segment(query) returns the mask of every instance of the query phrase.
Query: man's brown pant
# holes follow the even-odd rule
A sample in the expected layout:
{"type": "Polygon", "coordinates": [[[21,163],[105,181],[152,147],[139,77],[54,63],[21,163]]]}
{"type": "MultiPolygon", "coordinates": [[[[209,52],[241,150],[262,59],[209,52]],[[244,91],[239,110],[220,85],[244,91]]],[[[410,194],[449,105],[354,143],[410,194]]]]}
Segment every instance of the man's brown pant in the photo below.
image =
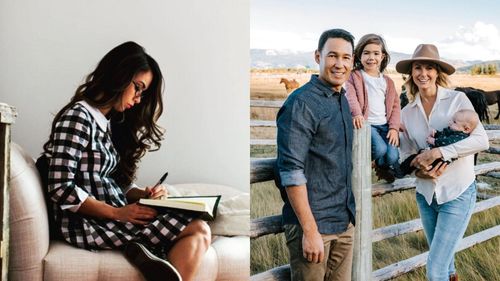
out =
{"type": "Polygon", "coordinates": [[[291,276],[291,281],[347,281],[351,280],[353,249],[354,226],[350,223],[348,228],[344,233],[327,235],[322,235],[324,245],[325,257],[322,263],[311,263],[303,256],[302,241],[303,232],[300,225],[285,225],[285,235],[290,256],[291,276]]]}

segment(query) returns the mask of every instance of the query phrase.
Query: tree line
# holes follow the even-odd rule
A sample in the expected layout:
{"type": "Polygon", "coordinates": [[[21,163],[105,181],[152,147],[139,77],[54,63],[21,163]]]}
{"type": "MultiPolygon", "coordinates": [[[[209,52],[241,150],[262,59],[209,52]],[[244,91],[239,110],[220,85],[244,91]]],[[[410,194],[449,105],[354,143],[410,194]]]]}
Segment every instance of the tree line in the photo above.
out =
{"type": "Polygon", "coordinates": [[[475,65],[471,67],[470,71],[471,75],[495,75],[497,70],[497,65],[495,64],[484,64],[482,65],[475,65]]]}

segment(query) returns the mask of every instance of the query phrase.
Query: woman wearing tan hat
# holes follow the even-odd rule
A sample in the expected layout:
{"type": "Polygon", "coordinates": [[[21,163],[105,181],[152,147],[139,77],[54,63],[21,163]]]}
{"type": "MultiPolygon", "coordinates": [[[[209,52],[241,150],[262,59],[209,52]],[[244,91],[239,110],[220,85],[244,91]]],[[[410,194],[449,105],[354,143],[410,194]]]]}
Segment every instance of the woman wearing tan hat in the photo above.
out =
{"type": "MultiPolygon", "coordinates": [[[[482,125],[478,124],[469,137],[453,144],[431,149],[419,154],[410,164],[416,168],[416,199],[425,233],[430,249],[427,262],[427,278],[432,281],[439,281],[458,280],[454,265],[454,254],[458,244],[463,236],[475,205],[476,191],[473,154],[489,148],[488,138],[482,125]],[[443,162],[433,168],[431,164],[437,159],[442,159],[443,162]],[[449,165],[443,161],[452,161],[449,165]]],[[[400,156],[402,160],[415,153],[428,147],[426,139],[433,130],[441,130],[447,126],[454,113],[462,109],[473,109],[472,105],[464,93],[448,89],[448,76],[455,72],[454,67],[440,59],[436,46],[429,44],[420,44],[415,50],[411,59],[403,60],[397,63],[396,70],[401,73],[410,75],[405,85],[411,102],[401,111],[401,123],[404,131],[400,141],[400,156]]]]}

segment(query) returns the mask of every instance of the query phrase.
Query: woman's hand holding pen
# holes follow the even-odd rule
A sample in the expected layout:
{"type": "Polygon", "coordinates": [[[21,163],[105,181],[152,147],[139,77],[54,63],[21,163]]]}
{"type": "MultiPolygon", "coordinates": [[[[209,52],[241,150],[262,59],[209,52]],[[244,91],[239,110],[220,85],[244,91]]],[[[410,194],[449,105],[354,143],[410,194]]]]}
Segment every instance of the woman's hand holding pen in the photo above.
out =
{"type": "Polygon", "coordinates": [[[153,187],[146,187],[145,191],[147,197],[145,198],[154,199],[161,199],[165,198],[168,194],[167,190],[166,189],[162,184],[168,175],[167,171],[153,187]]]}
{"type": "Polygon", "coordinates": [[[163,197],[164,197],[168,196],[168,192],[165,186],[164,186],[160,184],[152,187],[147,187],[145,188],[146,198],[151,199],[160,199],[163,197]]]}
{"type": "Polygon", "coordinates": [[[129,203],[137,202],[139,200],[143,198],[148,199],[162,199],[168,195],[168,192],[165,186],[162,185],[162,184],[168,175],[167,171],[154,186],[149,186],[144,189],[138,188],[132,188],[127,192],[126,196],[129,203]]]}

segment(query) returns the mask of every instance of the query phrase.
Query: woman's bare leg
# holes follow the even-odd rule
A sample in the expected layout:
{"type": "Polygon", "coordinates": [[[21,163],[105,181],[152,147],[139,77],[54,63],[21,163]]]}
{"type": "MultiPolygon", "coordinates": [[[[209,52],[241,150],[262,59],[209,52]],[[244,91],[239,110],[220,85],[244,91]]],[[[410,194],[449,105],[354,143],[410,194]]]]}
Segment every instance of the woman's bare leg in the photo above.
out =
{"type": "Polygon", "coordinates": [[[170,263],[178,270],[184,281],[191,281],[196,274],[204,255],[208,248],[211,242],[211,233],[208,224],[201,220],[197,219],[190,222],[177,238],[175,244],[170,250],[167,256],[170,263]]]}

